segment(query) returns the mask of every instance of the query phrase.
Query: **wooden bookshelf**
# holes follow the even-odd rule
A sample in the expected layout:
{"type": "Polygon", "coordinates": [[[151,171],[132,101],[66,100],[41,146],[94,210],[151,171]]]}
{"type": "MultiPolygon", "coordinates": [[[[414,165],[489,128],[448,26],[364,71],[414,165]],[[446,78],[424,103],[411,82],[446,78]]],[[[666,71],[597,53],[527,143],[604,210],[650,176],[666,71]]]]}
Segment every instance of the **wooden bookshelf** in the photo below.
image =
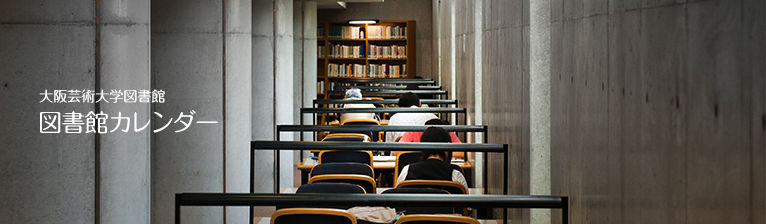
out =
{"type": "Polygon", "coordinates": [[[365,24],[355,25],[344,22],[319,22],[317,27],[318,31],[318,58],[317,79],[318,95],[317,99],[329,99],[328,93],[334,80],[353,78],[412,78],[416,76],[417,67],[416,58],[416,26],[415,21],[382,21],[375,24],[365,24]],[[378,51],[392,54],[384,54],[370,55],[370,45],[379,46],[378,51]],[[351,65],[352,72],[345,73],[335,72],[349,67],[344,65],[351,65]],[[395,31],[400,35],[386,35],[385,28],[395,31]],[[371,69],[379,72],[374,75],[369,73],[371,69]],[[397,77],[395,71],[399,72],[397,77]],[[380,67],[386,65],[384,69],[380,67]]]}

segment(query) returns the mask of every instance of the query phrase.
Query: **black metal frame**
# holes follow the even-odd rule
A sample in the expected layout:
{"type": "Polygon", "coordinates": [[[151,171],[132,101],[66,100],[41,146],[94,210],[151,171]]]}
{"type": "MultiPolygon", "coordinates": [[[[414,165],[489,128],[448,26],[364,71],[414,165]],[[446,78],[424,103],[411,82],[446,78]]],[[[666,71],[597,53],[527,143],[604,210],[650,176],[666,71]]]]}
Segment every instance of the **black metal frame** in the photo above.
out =
{"type": "MultiPolygon", "coordinates": [[[[405,90],[407,86],[402,85],[398,85],[396,86],[333,86],[332,90],[347,90],[351,88],[357,88],[361,90],[387,90],[385,89],[392,90],[405,90]]],[[[419,86],[417,87],[421,90],[442,90],[442,86],[419,86]]]]}
{"type": "MultiPolygon", "coordinates": [[[[398,104],[398,99],[369,100],[354,100],[332,99],[317,99],[313,100],[314,109],[318,105],[329,105],[350,104],[398,104]]],[[[456,100],[446,100],[426,99],[422,99],[419,101],[423,104],[444,105],[457,105],[458,101],[456,100]]]]}
{"type": "MultiPolygon", "coordinates": [[[[300,132],[300,140],[303,141],[303,133],[306,132],[331,131],[338,132],[349,132],[353,133],[371,131],[423,131],[427,128],[433,126],[441,127],[450,132],[479,132],[483,133],[483,143],[488,143],[488,126],[474,125],[437,125],[421,126],[377,125],[351,126],[329,125],[277,125],[277,142],[280,138],[281,132],[300,132]]],[[[487,185],[488,178],[486,171],[488,167],[487,162],[487,156],[483,156],[483,187],[487,185]]],[[[254,161],[251,161],[251,167],[254,167],[254,161]]],[[[301,158],[304,150],[300,150],[301,158]]],[[[486,195],[486,187],[484,192],[486,195]]]]}
{"type": "MultiPolygon", "coordinates": [[[[314,142],[292,141],[280,141],[251,141],[250,193],[254,193],[254,168],[255,154],[252,150],[274,150],[275,157],[274,194],[279,192],[280,150],[309,150],[313,149],[320,150],[372,150],[411,151],[454,151],[477,152],[502,152],[504,161],[503,170],[503,195],[508,195],[508,179],[509,159],[508,144],[502,144],[454,143],[394,143],[372,142],[314,142]]],[[[507,210],[504,210],[504,220],[507,216],[507,210]]],[[[484,164],[484,173],[488,165],[484,164]]],[[[486,192],[487,186],[484,186],[486,192]]],[[[486,177],[486,174],[482,176],[486,177]]]]}
{"type": "MultiPolygon", "coordinates": [[[[515,195],[453,195],[425,194],[414,196],[410,194],[345,194],[341,197],[337,194],[248,194],[226,193],[177,193],[175,197],[175,224],[181,224],[181,206],[293,206],[297,205],[306,206],[354,206],[358,205],[371,206],[395,206],[428,207],[438,206],[451,207],[496,208],[539,208],[562,209],[562,224],[569,224],[569,202],[568,197],[560,196],[537,196],[515,195]]],[[[250,223],[254,222],[251,208],[250,210],[250,223]]],[[[503,217],[503,223],[507,222],[507,217],[503,217]]]]}
{"type": "MultiPolygon", "coordinates": [[[[424,108],[419,108],[300,108],[300,124],[304,124],[304,114],[308,113],[317,114],[350,113],[438,113],[443,114],[454,113],[463,114],[464,120],[467,120],[466,108],[438,107],[432,107],[424,108]]],[[[316,124],[316,116],[312,116],[312,124],[316,124]]]]}
{"type": "MultiPolygon", "coordinates": [[[[368,96],[391,95],[401,95],[409,92],[420,95],[448,95],[448,91],[442,90],[380,90],[378,91],[361,91],[363,96],[368,96]]],[[[346,91],[340,90],[332,90],[327,92],[327,94],[332,95],[344,95],[346,91]]]]}

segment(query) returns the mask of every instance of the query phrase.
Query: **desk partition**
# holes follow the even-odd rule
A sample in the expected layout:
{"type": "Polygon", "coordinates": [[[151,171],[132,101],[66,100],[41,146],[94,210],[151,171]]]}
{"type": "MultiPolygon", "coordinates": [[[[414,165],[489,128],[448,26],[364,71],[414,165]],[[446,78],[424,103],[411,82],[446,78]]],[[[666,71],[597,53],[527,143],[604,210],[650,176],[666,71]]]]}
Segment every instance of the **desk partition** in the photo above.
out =
{"type": "MultiPolygon", "coordinates": [[[[315,99],[313,102],[315,109],[317,105],[329,105],[350,104],[398,104],[398,99],[369,100],[354,100],[332,99],[315,99]]],[[[438,105],[457,105],[457,100],[445,100],[425,99],[421,99],[421,104],[438,105]]]]}
{"type": "MultiPolygon", "coordinates": [[[[441,127],[450,132],[479,132],[483,134],[483,143],[488,143],[488,126],[472,125],[421,125],[417,126],[381,125],[354,125],[350,126],[334,125],[277,125],[277,141],[279,141],[281,132],[300,132],[301,140],[304,132],[313,132],[315,133],[321,131],[358,133],[363,132],[395,131],[414,132],[422,132],[427,128],[432,126],[441,127]]],[[[483,186],[487,186],[487,156],[483,156],[483,186]]],[[[301,158],[304,150],[300,150],[301,158]]]]}
{"type": "MultiPolygon", "coordinates": [[[[181,224],[181,206],[188,206],[313,206],[355,206],[359,205],[370,206],[387,206],[432,207],[436,206],[453,207],[494,208],[539,208],[562,209],[562,224],[568,224],[569,218],[569,204],[568,197],[558,196],[497,195],[455,195],[425,194],[415,196],[411,194],[346,194],[341,197],[336,194],[248,194],[226,193],[180,193],[175,195],[175,224],[181,224]]],[[[252,209],[250,209],[250,224],[253,220],[252,209]]],[[[507,214],[504,214],[503,223],[507,222],[507,214]]]]}
{"type": "MultiPolygon", "coordinates": [[[[303,114],[311,113],[316,114],[349,113],[440,113],[445,114],[452,113],[463,114],[465,121],[466,119],[466,108],[432,108],[427,108],[300,108],[300,124],[304,124],[303,114]]],[[[311,123],[316,124],[316,116],[313,116],[314,121],[311,123]]]]}
{"type": "MultiPolygon", "coordinates": [[[[332,90],[343,90],[343,91],[347,90],[351,88],[357,88],[361,90],[405,90],[407,86],[401,85],[398,85],[394,86],[334,86],[332,90]]],[[[442,90],[442,86],[418,86],[419,90],[442,90]]]]}
{"type": "MultiPolygon", "coordinates": [[[[444,95],[444,96],[448,95],[448,92],[443,90],[381,90],[377,91],[361,91],[362,95],[366,97],[372,96],[389,95],[401,95],[409,92],[420,95],[444,95]]],[[[334,90],[332,91],[328,91],[328,94],[333,95],[344,95],[346,91],[338,90],[334,90]]]]}

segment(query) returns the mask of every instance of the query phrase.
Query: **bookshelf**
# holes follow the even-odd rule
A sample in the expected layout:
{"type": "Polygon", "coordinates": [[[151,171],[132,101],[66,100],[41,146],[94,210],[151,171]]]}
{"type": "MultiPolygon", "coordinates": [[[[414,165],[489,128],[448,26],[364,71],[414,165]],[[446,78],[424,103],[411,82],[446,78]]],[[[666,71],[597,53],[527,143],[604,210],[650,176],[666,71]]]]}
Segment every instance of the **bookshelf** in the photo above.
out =
{"type": "Polygon", "coordinates": [[[317,85],[318,99],[329,99],[328,91],[336,80],[351,78],[412,78],[416,76],[416,26],[415,21],[382,21],[375,24],[363,24],[355,25],[344,22],[319,22],[317,26],[318,64],[317,85]]]}

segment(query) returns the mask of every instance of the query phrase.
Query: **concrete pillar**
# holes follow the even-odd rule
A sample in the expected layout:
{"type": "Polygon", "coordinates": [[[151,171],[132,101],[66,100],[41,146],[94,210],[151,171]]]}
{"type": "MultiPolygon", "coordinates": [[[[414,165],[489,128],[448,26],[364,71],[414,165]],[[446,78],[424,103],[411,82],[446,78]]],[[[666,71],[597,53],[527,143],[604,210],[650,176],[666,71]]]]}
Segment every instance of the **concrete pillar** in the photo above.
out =
{"type": "MultiPolygon", "coordinates": [[[[474,40],[474,106],[474,125],[483,125],[483,120],[482,87],[483,83],[482,81],[483,51],[482,46],[483,22],[483,1],[477,1],[474,5],[473,18],[474,22],[473,26],[474,40]]],[[[486,154],[484,153],[475,153],[475,166],[474,170],[475,184],[476,188],[483,188],[483,166],[484,162],[483,159],[486,154]]],[[[476,133],[475,135],[474,142],[479,143],[488,143],[483,141],[483,133],[476,133]]]]}
{"type": "MultiPolygon", "coordinates": [[[[551,130],[550,115],[551,111],[550,98],[551,55],[550,50],[551,41],[550,36],[550,0],[530,0],[530,7],[530,77],[530,153],[530,195],[550,195],[551,190],[550,179],[551,174],[550,167],[550,143],[551,130]]],[[[530,211],[530,223],[550,223],[550,210],[534,209],[530,211]]]]}
{"type": "MultiPolygon", "coordinates": [[[[252,32],[252,2],[247,0],[227,0],[224,7],[225,11],[225,68],[225,118],[225,143],[224,147],[225,153],[225,193],[249,193],[250,163],[250,146],[252,126],[252,80],[252,46],[251,36],[252,32]]],[[[226,223],[248,223],[249,214],[248,207],[234,206],[225,208],[226,223]]]]}
{"type": "MultiPolygon", "coordinates": [[[[152,223],[172,223],[174,218],[174,194],[181,192],[224,192],[224,121],[224,69],[223,52],[224,48],[223,21],[223,1],[207,1],[191,2],[180,0],[156,0],[151,2],[152,6],[152,62],[153,88],[165,90],[165,103],[155,104],[152,116],[152,129],[159,129],[179,118],[181,113],[188,115],[194,111],[194,121],[217,121],[217,124],[192,124],[182,132],[175,132],[183,128],[182,123],[172,123],[162,131],[152,134],[152,223]]],[[[222,207],[192,207],[183,209],[183,220],[187,223],[219,223],[224,220],[222,207]]]]}
{"type": "MultiPolygon", "coordinates": [[[[252,140],[274,140],[276,136],[274,132],[277,124],[293,124],[294,113],[293,58],[293,11],[292,1],[282,0],[257,0],[252,2],[252,25],[253,29],[252,40],[252,90],[253,98],[252,115],[253,119],[252,134],[252,140]]],[[[255,192],[264,193],[274,191],[274,154],[270,151],[255,151],[256,162],[254,171],[256,180],[253,184],[255,192]]],[[[293,151],[282,151],[280,167],[280,185],[284,187],[293,187],[293,151]]],[[[281,140],[294,140],[291,134],[283,134],[281,140]]]]}
{"type": "Polygon", "coordinates": [[[86,113],[95,110],[95,104],[87,103],[55,104],[42,101],[44,91],[79,89],[95,89],[97,72],[95,62],[97,57],[94,43],[96,39],[95,9],[93,1],[64,2],[51,0],[32,3],[20,1],[4,2],[0,10],[0,80],[0,102],[3,106],[0,112],[0,145],[0,177],[4,179],[0,183],[0,223],[95,223],[95,134],[57,133],[41,134],[41,112],[57,112],[63,114],[69,112],[86,113]]]}
{"type": "MultiPolygon", "coordinates": [[[[151,203],[150,136],[151,130],[148,128],[138,132],[133,131],[133,124],[144,125],[151,119],[150,115],[151,103],[100,103],[100,110],[112,117],[122,116],[129,117],[130,121],[124,120],[117,131],[99,136],[100,165],[100,223],[148,223],[150,219],[151,203]],[[131,128],[127,133],[121,132],[127,124],[131,128]]],[[[118,90],[151,90],[150,61],[150,0],[128,1],[102,0],[100,10],[100,59],[100,89],[105,91],[118,90]]],[[[118,127],[109,127],[110,131],[118,127]]],[[[114,119],[107,122],[112,123],[114,119]]]]}
{"type": "MultiPolygon", "coordinates": [[[[294,99],[295,91],[294,87],[293,58],[294,51],[293,44],[293,0],[276,0],[275,3],[275,45],[274,71],[275,77],[274,81],[275,85],[274,93],[275,97],[275,125],[286,124],[294,124],[294,99]]],[[[293,160],[295,152],[291,151],[283,151],[281,155],[280,166],[280,187],[293,187],[294,164],[293,160]]],[[[286,134],[281,140],[290,141],[294,139],[292,134],[286,134]]]]}
{"type": "MultiPolygon", "coordinates": [[[[317,68],[318,64],[317,57],[317,1],[294,1],[294,11],[294,48],[297,49],[294,56],[295,60],[294,71],[295,89],[301,89],[300,94],[296,94],[294,107],[295,125],[300,122],[300,114],[298,108],[304,107],[309,108],[313,106],[313,100],[317,98],[316,90],[317,74],[317,68]]],[[[311,125],[313,115],[307,114],[303,116],[304,124],[311,125]]],[[[304,133],[303,139],[312,140],[314,135],[313,133],[304,133]]],[[[296,154],[296,158],[299,159],[303,156],[296,154]]]]}
{"type": "MultiPolygon", "coordinates": [[[[149,219],[149,136],[147,131],[123,133],[119,131],[103,134],[85,133],[86,127],[82,126],[80,133],[41,133],[41,112],[86,113],[102,111],[111,117],[136,113],[138,118],[147,121],[149,104],[105,103],[98,104],[85,102],[51,103],[44,100],[42,93],[57,90],[84,90],[99,91],[149,89],[149,1],[118,2],[109,0],[100,1],[100,8],[96,8],[97,1],[83,0],[78,1],[38,1],[33,4],[20,1],[5,2],[0,9],[0,58],[3,64],[0,69],[0,103],[6,106],[0,111],[0,144],[4,145],[0,151],[0,175],[5,181],[0,182],[0,188],[4,189],[0,195],[0,223],[146,223],[149,219]]],[[[107,133],[117,124],[107,119],[107,133]]]]}

